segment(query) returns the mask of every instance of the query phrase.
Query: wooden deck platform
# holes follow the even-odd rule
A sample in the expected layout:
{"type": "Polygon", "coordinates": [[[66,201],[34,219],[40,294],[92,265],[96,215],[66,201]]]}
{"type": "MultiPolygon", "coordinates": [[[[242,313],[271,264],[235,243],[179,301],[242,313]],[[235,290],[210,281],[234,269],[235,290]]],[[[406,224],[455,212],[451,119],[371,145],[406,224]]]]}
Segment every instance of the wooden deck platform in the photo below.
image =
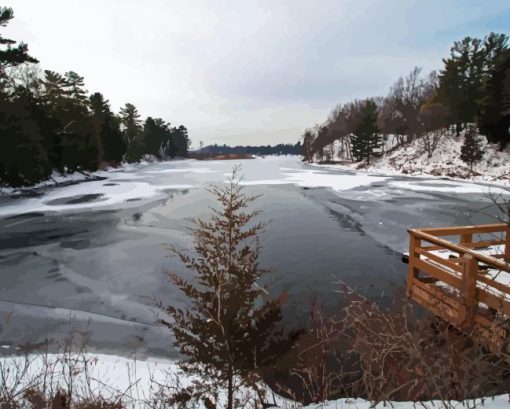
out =
{"type": "Polygon", "coordinates": [[[410,236],[409,249],[409,266],[407,282],[408,296],[436,315],[462,331],[471,335],[494,352],[510,353],[508,342],[510,333],[510,227],[506,224],[491,224],[486,225],[414,229],[408,230],[410,236]]]}

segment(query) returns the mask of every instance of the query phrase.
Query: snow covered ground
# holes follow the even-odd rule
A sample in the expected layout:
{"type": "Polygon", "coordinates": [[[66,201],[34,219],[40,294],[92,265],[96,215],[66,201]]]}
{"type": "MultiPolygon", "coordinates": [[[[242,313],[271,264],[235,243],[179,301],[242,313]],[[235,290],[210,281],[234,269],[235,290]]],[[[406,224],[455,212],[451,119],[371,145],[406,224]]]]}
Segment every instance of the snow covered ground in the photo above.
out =
{"type": "MultiPolygon", "coordinates": [[[[487,183],[510,186],[510,146],[503,151],[499,151],[497,144],[488,144],[485,136],[479,136],[484,152],[482,160],[474,165],[472,174],[470,173],[469,166],[460,159],[460,150],[465,138],[462,134],[458,137],[450,134],[443,137],[430,158],[425,150],[422,139],[417,139],[408,145],[397,149],[383,157],[374,159],[368,167],[365,163],[351,163],[346,161],[339,165],[326,165],[342,169],[363,170],[387,175],[434,176],[448,177],[454,179],[468,180],[479,183],[487,183]]],[[[340,142],[334,141],[335,160],[339,160],[340,142]]],[[[391,136],[386,145],[386,149],[393,145],[391,136]]]]}
{"type": "MultiPolygon", "coordinates": [[[[175,387],[185,387],[191,384],[193,378],[187,378],[179,372],[175,361],[162,359],[139,360],[105,354],[61,354],[57,355],[28,355],[28,357],[0,357],[0,371],[5,377],[5,385],[14,385],[17,378],[22,380],[16,384],[14,391],[20,390],[30,384],[37,384],[44,372],[46,376],[45,381],[54,387],[60,385],[65,391],[69,384],[68,373],[73,372],[73,389],[79,396],[114,396],[123,395],[130,408],[139,408],[150,407],[146,403],[156,396],[160,385],[175,387]]],[[[299,408],[308,409],[362,409],[392,407],[400,409],[445,407],[443,403],[438,401],[418,402],[389,402],[376,405],[363,399],[340,399],[322,403],[303,406],[296,402],[275,396],[277,407],[287,409],[299,408]]],[[[510,407],[507,394],[469,402],[471,408],[476,401],[477,407],[502,409],[510,407]]],[[[464,402],[449,402],[449,407],[454,408],[466,407],[464,402]]],[[[270,398],[272,402],[272,395],[268,389],[270,398]]]]}

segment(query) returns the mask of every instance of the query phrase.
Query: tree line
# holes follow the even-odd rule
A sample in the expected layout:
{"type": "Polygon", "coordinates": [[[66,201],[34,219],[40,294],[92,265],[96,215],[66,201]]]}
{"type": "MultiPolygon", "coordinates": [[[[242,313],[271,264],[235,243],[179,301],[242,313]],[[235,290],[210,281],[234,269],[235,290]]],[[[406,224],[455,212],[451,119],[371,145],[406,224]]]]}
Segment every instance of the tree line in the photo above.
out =
{"type": "Polygon", "coordinates": [[[407,76],[399,78],[391,88],[387,96],[356,100],[337,105],[324,123],[305,130],[302,136],[303,144],[302,154],[305,160],[333,161],[333,141],[339,141],[340,156],[369,163],[373,157],[384,154],[388,139],[391,134],[396,142],[390,148],[395,149],[420,138],[430,158],[445,132],[452,132],[458,136],[463,132],[467,135],[462,159],[471,165],[482,156],[478,133],[485,135],[489,142],[498,144],[502,151],[510,141],[510,51],[508,47],[508,35],[491,33],[483,39],[468,37],[454,43],[450,50],[450,55],[443,59],[443,69],[438,73],[434,71],[423,76],[421,68],[416,67],[407,76]]]}
{"type": "Polygon", "coordinates": [[[300,140],[295,144],[285,144],[254,146],[235,146],[219,145],[217,144],[205,146],[200,148],[199,153],[215,156],[215,155],[228,154],[240,154],[263,155],[300,155],[302,151],[302,145],[300,140]]]}
{"type": "MultiPolygon", "coordinates": [[[[183,126],[173,127],[163,119],[150,117],[143,121],[135,105],[128,103],[117,114],[112,111],[109,101],[99,91],[89,94],[85,88],[83,77],[71,70],[62,74],[48,70],[43,71],[37,66],[38,60],[30,55],[27,45],[0,36],[0,185],[17,187],[32,185],[48,178],[54,170],[63,173],[91,171],[124,162],[138,162],[147,155],[158,159],[188,156],[189,139],[187,129],[183,126]]],[[[0,27],[5,27],[14,17],[12,8],[0,7],[0,27]]]]}

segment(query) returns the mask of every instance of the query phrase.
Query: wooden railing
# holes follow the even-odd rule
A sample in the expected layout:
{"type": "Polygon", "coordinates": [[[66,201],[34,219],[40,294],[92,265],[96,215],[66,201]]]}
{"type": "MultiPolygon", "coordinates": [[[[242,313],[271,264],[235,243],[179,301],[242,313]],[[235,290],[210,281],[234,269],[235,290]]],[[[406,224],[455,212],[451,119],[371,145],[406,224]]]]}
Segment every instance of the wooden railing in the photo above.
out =
{"type": "Polygon", "coordinates": [[[461,330],[480,333],[491,347],[499,348],[504,340],[508,339],[508,321],[510,317],[510,279],[506,282],[501,277],[510,278],[510,254],[510,227],[506,224],[492,224],[486,225],[438,228],[410,229],[409,264],[407,287],[409,296],[429,310],[461,330]],[[489,250],[498,248],[499,252],[489,250]]]}

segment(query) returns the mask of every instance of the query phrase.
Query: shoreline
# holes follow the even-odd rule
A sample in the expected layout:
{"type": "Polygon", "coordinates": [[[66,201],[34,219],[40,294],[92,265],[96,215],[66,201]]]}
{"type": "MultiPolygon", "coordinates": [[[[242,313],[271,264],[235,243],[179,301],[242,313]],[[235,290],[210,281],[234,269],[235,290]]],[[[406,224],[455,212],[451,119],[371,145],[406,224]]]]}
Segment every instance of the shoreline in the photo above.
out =
{"type": "MultiPolygon", "coordinates": [[[[104,390],[122,395],[128,407],[149,407],[148,403],[162,391],[161,386],[177,388],[184,388],[191,385],[196,378],[192,375],[188,375],[179,370],[177,360],[148,357],[144,358],[136,356],[129,358],[113,354],[101,354],[86,352],[56,354],[34,354],[0,357],[0,365],[13,371],[13,375],[22,375],[16,389],[24,388],[33,379],[46,373],[50,385],[65,387],[67,379],[60,374],[73,369],[73,383],[76,389],[86,389],[97,392],[104,390]]],[[[446,402],[453,407],[469,402],[476,407],[504,408],[508,406],[508,395],[503,394],[473,398],[462,401],[453,400],[449,401],[432,400],[416,401],[382,401],[375,404],[367,399],[356,397],[344,397],[316,403],[305,404],[286,398],[274,391],[265,382],[263,386],[268,393],[268,401],[274,400],[277,408],[291,408],[300,407],[304,409],[332,409],[348,407],[362,409],[386,407],[388,403],[393,407],[400,409],[411,409],[420,404],[424,406],[441,406],[446,402]]],[[[225,401],[225,392],[221,391],[219,397],[220,403],[225,401]]],[[[198,408],[206,408],[201,403],[198,408]]]]}
{"type": "Polygon", "coordinates": [[[465,178],[460,176],[437,175],[425,172],[417,173],[405,173],[393,168],[391,172],[384,171],[383,169],[374,168],[371,164],[369,167],[356,167],[356,163],[348,164],[334,163],[302,162],[318,168],[327,168],[335,170],[349,171],[388,177],[399,176],[407,178],[431,178],[441,180],[448,180],[457,182],[470,183],[482,185],[491,185],[499,188],[510,189],[510,174],[508,181],[503,181],[496,179],[478,179],[475,177],[469,177],[465,178]]]}

